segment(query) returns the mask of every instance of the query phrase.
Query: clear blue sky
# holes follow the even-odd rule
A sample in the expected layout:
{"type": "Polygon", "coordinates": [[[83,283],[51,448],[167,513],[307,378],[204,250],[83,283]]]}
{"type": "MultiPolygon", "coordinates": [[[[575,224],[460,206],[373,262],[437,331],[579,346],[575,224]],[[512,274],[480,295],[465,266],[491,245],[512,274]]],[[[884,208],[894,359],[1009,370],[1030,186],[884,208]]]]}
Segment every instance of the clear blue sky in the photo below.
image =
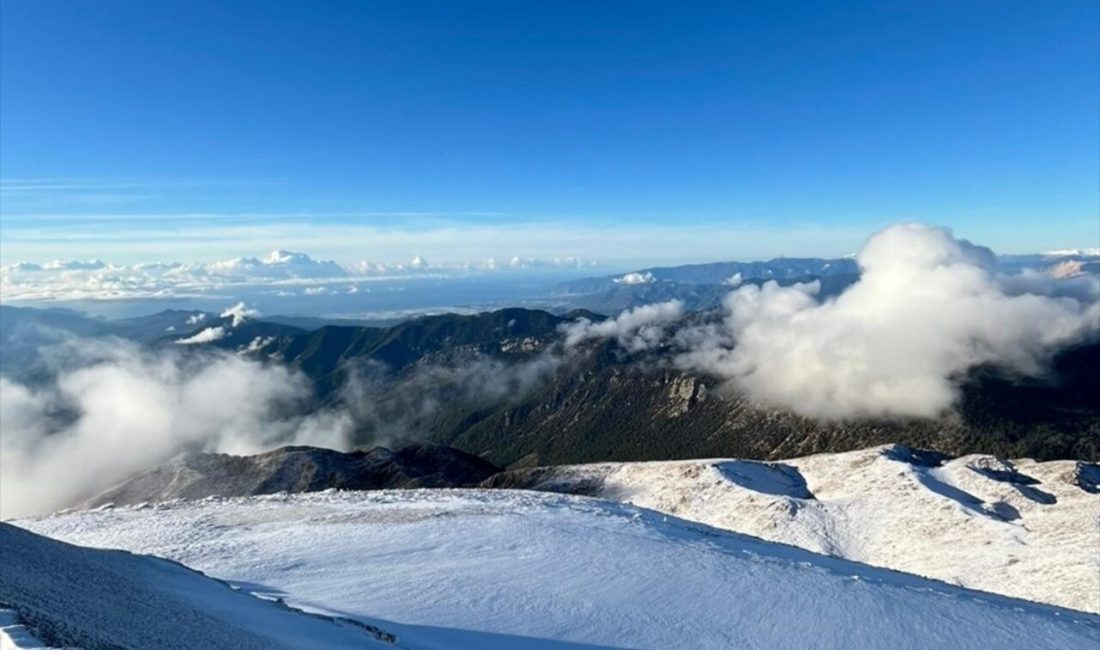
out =
{"type": "Polygon", "coordinates": [[[567,254],[593,232],[609,241],[607,255],[666,260],[850,252],[873,229],[904,218],[933,221],[1005,252],[1097,244],[1100,215],[1100,4],[1096,0],[688,3],[660,2],[233,2],[4,0],[0,25],[0,167],[4,257],[204,257],[236,247],[243,255],[275,244],[328,256],[402,257],[417,253],[417,233],[426,233],[435,255],[510,248],[497,254],[567,254]],[[371,245],[377,233],[388,233],[385,247],[371,245]]]}

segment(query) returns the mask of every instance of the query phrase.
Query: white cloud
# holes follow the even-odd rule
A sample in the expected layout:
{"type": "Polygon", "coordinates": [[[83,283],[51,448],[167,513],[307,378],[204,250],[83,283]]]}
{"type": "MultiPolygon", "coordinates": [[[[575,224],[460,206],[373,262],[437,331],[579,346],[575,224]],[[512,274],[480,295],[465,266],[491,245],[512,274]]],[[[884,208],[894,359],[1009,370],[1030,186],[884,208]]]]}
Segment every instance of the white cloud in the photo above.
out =
{"type": "Polygon", "coordinates": [[[232,295],[239,289],[269,288],[292,296],[300,292],[288,288],[306,285],[301,295],[322,295],[359,292],[357,284],[365,279],[396,280],[414,277],[465,277],[475,273],[580,268],[583,264],[572,258],[549,261],[515,258],[502,265],[491,263],[432,264],[419,256],[410,262],[391,264],[360,261],[344,267],[332,261],[318,261],[304,253],[276,250],[263,258],[240,257],[205,263],[156,262],[125,266],[100,262],[53,262],[42,265],[31,262],[19,262],[0,267],[0,284],[3,299],[9,301],[104,300],[182,298],[199,298],[211,295],[232,295]]]}
{"type": "Polygon", "coordinates": [[[183,345],[202,344],[219,340],[225,338],[228,334],[224,327],[220,326],[206,328],[191,336],[176,340],[175,343],[183,345]]]}
{"type": "Polygon", "coordinates": [[[1100,312],[1096,277],[1089,278],[1090,290],[1075,289],[1076,297],[1060,295],[1056,280],[1048,276],[1027,281],[997,276],[993,252],[952,236],[948,230],[912,223],[892,226],[871,237],[858,255],[863,277],[836,299],[820,303],[816,298],[818,283],[781,287],[774,283],[739,288],[725,299],[726,318],[722,327],[683,332],[680,338],[691,348],[679,358],[682,365],[711,372],[727,379],[754,397],[812,416],[837,417],[869,415],[935,416],[950,408],[957,397],[957,380],[970,368],[990,362],[1027,375],[1041,374],[1052,354],[1061,347],[1097,334],[1100,312]]]}
{"type": "Polygon", "coordinates": [[[284,279],[309,278],[337,278],[346,276],[348,271],[333,261],[320,261],[312,259],[308,254],[281,250],[275,250],[263,259],[241,257],[215,262],[197,268],[212,274],[228,275],[240,278],[261,278],[284,279]]]}
{"type": "Polygon", "coordinates": [[[230,354],[181,355],[163,351],[149,352],[118,342],[96,346],[96,359],[78,370],[63,373],[54,384],[32,389],[0,377],[0,516],[8,518],[40,514],[66,506],[186,450],[232,453],[254,453],[284,444],[321,444],[342,448],[346,443],[323,417],[300,417],[301,405],[311,396],[307,380],[285,368],[253,362],[230,354]]]}
{"type": "Polygon", "coordinates": [[[598,339],[614,339],[625,349],[632,352],[638,352],[655,347],[661,343],[665,336],[666,328],[683,316],[683,304],[680,300],[641,306],[622,312],[618,317],[594,323],[585,317],[564,325],[559,328],[564,335],[564,348],[571,348],[587,340],[598,339]]]}
{"type": "Polygon", "coordinates": [[[238,303],[224,310],[220,315],[221,318],[231,318],[231,326],[235,328],[239,326],[247,320],[256,318],[260,316],[260,312],[254,309],[248,308],[243,301],[238,303]]]}
{"type": "Polygon", "coordinates": [[[636,285],[649,284],[655,282],[656,280],[652,273],[647,271],[648,272],[634,272],[628,273],[619,278],[613,280],[614,283],[628,285],[636,285]]]}
{"type": "Polygon", "coordinates": [[[102,260],[95,259],[84,262],[73,260],[55,260],[45,263],[40,267],[44,270],[97,270],[105,268],[107,266],[102,260]]]}

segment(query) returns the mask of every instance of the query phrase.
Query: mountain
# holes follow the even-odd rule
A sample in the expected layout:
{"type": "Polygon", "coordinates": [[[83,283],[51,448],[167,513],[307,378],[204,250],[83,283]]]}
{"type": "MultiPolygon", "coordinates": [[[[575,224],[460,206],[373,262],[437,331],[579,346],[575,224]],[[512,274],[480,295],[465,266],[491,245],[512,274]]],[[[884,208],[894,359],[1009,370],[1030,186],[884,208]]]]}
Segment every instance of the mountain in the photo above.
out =
{"type": "Polygon", "coordinates": [[[229,350],[239,350],[281,337],[303,334],[307,331],[292,326],[251,318],[243,319],[231,316],[204,319],[201,325],[193,326],[183,331],[161,336],[157,342],[161,345],[204,345],[229,350]]]}
{"type": "Polygon", "coordinates": [[[1091,369],[1100,364],[1100,342],[1086,343],[1058,354],[1047,377],[1026,380],[990,367],[979,367],[960,379],[961,397],[956,412],[938,419],[869,418],[833,421],[811,419],[758,403],[705,375],[677,369],[667,350],[629,354],[614,341],[599,342],[562,354],[560,327],[579,317],[600,320],[594,313],[579,311],[561,317],[537,310],[508,309],[474,315],[444,315],[414,319],[386,329],[327,327],[308,333],[276,338],[255,353],[262,358],[275,358],[303,372],[315,383],[321,403],[332,405],[350,399],[360,425],[352,443],[369,447],[383,437],[430,441],[468,451],[501,466],[733,456],[765,460],[858,449],[894,442],[951,454],[988,453],[1009,457],[1100,459],[1100,408],[1093,396],[1100,393],[1100,380],[1091,369]],[[341,391],[352,372],[366,364],[372,371],[350,397],[341,391]]]}
{"type": "Polygon", "coordinates": [[[0,374],[31,382],[40,381],[53,372],[48,359],[51,347],[75,340],[115,337],[143,344],[151,344],[177,331],[181,332],[193,330],[197,323],[214,320],[215,315],[195,310],[166,310],[148,316],[111,320],[91,317],[75,311],[60,309],[42,309],[0,305],[0,374]]]}
{"type": "Polygon", "coordinates": [[[695,311],[715,309],[734,287],[749,284],[759,285],[772,280],[785,287],[798,283],[819,282],[821,286],[818,296],[823,299],[838,295],[859,278],[858,266],[853,259],[781,259],[765,262],[727,262],[651,268],[616,276],[606,276],[569,281],[556,285],[551,293],[556,304],[612,315],[633,307],[675,300],[682,301],[686,310],[695,311]]]}
{"type": "Polygon", "coordinates": [[[346,453],[314,447],[286,447],[253,456],[200,453],[184,454],[163,465],[137,475],[89,499],[82,507],[96,507],[108,504],[124,505],[184,498],[226,497],[260,495],[278,492],[298,493],[334,489],[361,490],[392,488],[429,488],[474,486],[499,471],[497,467],[479,458],[454,449],[433,445],[418,444],[404,447],[395,451],[380,447],[371,450],[346,453]]]}
{"type": "MultiPolygon", "coordinates": [[[[585,278],[559,283],[550,292],[555,304],[569,308],[581,308],[612,316],[625,309],[672,300],[681,300],[687,310],[705,310],[715,308],[733,287],[748,284],[760,285],[772,280],[784,287],[798,283],[819,282],[821,286],[818,296],[823,299],[837,296],[860,278],[860,268],[855,257],[832,259],[806,258],[778,258],[764,262],[723,262],[647,268],[623,274],[585,278]]],[[[997,258],[997,266],[1003,273],[1015,274],[1027,271],[1038,271],[1053,277],[1066,278],[1089,274],[1100,274],[1100,258],[1094,248],[1021,255],[1004,255],[997,258]]]]}
{"type": "Polygon", "coordinates": [[[330,318],[295,315],[276,315],[268,316],[264,315],[261,319],[267,322],[287,325],[302,330],[311,331],[326,326],[359,327],[375,327],[380,328],[393,326],[401,322],[406,318],[359,319],[353,318],[330,318]]]}
{"type": "MultiPolygon", "coordinates": [[[[422,441],[455,447],[500,466],[714,457],[776,459],[859,449],[893,442],[953,454],[988,453],[1006,457],[1100,460],[1100,379],[1093,370],[1100,365],[1100,341],[1087,342],[1061,352],[1043,378],[1020,378],[993,367],[978,367],[958,379],[961,395],[954,413],[935,419],[870,418],[823,421],[797,416],[789,411],[760,404],[710,376],[676,368],[674,351],[662,348],[633,354],[613,340],[591,342],[563,351],[561,329],[580,317],[596,322],[604,317],[583,309],[562,315],[516,308],[470,315],[450,314],[415,318],[387,328],[326,326],[310,331],[252,318],[212,317],[150,345],[185,353],[215,348],[298,369],[312,382],[317,397],[311,408],[344,408],[358,425],[350,444],[365,448],[384,443],[422,441]],[[222,334],[186,346],[177,342],[220,327],[222,334]]],[[[688,314],[687,319],[702,323],[718,314],[688,314]]],[[[38,310],[17,310],[17,315],[44,318],[38,310]]],[[[5,316],[4,332],[19,329],[5,316]]],[[[62,313],[49,318],[70,319],[72,314],[62,313]]],[[[7,365],[8,347],[0,349],[7,365]]]]}
{"type": "MultiPolygon", "coordinates": [[[[702,311],[720,307],[723,298],[735,287],[725,283],[705,284],[655,280],[637,283],[613,282],[609,285],[603,284],[596,290],[589,293],[569,293],[568,289],[560,289],[555,295],[558,302],[574,309],[584,309],[608,315],[614,315],[626,309],[673,300],[682,301],[685,309],[691,311],[702,311]]],[[[780,286],[788,286],[799,283],[817,282],[821,285],[817,297],[824,299],[836,297],[859,278],[857,274],[837,274],[822,277],[804,276],[793,279],[781,279],[775,280],[780,286]]],[[[752,278],[738,282],[738,286],[749,285],[761,285],[769,279],[752,278]]]]}
{"type": "Polygon", "coordinates": [[[84,548],[49,539],[5,523],[0,523],[0,542],[4,563],[0,578],[0,645],[4,648],[155,648],[165,650],[198,648],[256,650],[303,648],[362,649],[391,647],[392,636],[375,626],[351,620],[306,613],[267,599],[258,598],[169,560],[133,554],[122,551],[84,548]]]}
{"type": "Polygon", "coordinates": [[[634,504],[685,519],[814,551],[929,577],[966,587],[1100,614],[1100,561],[1095,516],[1100,510],[1100,464],[1069,461],[1004,460],[983,454],[952,458],[893,445],[863,450],[766,462],[725,459],[555,466],[513,470],[490,477],[484,487],[539,490],[587,495],[634,504]]]}
{"type": "Polygon", "coordinates": [[[812,278],[821,278],[839,275],[855,276],[859,274],[859,266],[853,258],[826,259],[812,258],[777,258],[766,262],[722,262],[646,268],[627,275],[607,276],[570,281],[558,285],[559,291],[571,293],[592,293],[612,288],[616,285],[628,284],[632,282],[668,282],[695,285],[726,285],[736,276],[737,282],[774,280],[791,282],[812,278]]]}
{"type": "MultiPolygon", "coordinates": [[[[128,507],[72,512],[20,523],[32,530],[74,543],[117,548],[166,557],[230,582],[255,595],[280,598],[289,606],[330,613],[392,632],[404,648],[535,648],[573,650],[580,648],[907,648],[912,647],[991,648],[1095,648],[1100,641],[1100,617],[978,591],[830,557],[689,522],[641,508],[583,497],[530,492],[491,490],[409,490],[370,492],[332,492],[173,502],[152,507],[128,507]]],[[[328,647],[318,639],[307,647],[328,647]]]]}
{"type": "Polygon", "coordinates": [[[1002,255],[998,259],[999,267],[1008,272],[1019,272],[1025,269],[1031,269],[1051,273],[1060,277],[1064,277],[1086,273],[1100,274],[1100,249],[1096,248],[1067,250],[1035,254],[1002,255]]]}
{"type": "Polygon", "coordinates": [[[345,382],[348,363],[376,362],[396,373],[418,363],[438,363],[476,356],[520,360],[530,358],[532,350],[540,349],[558,335],[559,326],[581,316],[599,320],[601,316],[579,310],[559,317],[544,311],[513,308],[470,315],[448,314],[415,318],[388,328],[374,328],[326,326],[304,335],[282,337],[271,341],[257,352],[263,356],[276,358],[305,373],[313,380],[323,399],[335,392],[345,382]]]}
{"type": "MultiPolygon", "coordinates": [[[[820,421],[761,404],[708,376],[678,369],[658,352],[628,356],[614,341],[599,343],[561,360],[561,365],[541,381],[515,386],[495,400],[463,388],[461,371],[448,383],[426,380],[444,374],[414,367],[395,375],[365,396],[378,403],[400,405],[405,429],[417,436],[477,454],[499,465],[538,465],[620,460],[659,460],[708,457],[775,459],[858,449],[894,442],[951,454],[988,453],[1006,457],[1100,460],[1100,407],[1093,396],[1100,393],[1100,379],[1091,369],[1100,364],[1100,342],[1080,346],[1056,356],[1050,377],[1030,381],[1007,375],[994,368],[979,368],[961,380],[961,398],[956,412],[936,419],[874,418],[820,421]],[[434,390],[432,408],[422,408],[418,398],[426,388],[434,390]]],[[[497,368],[489,378],[470,371],[479,381],[510,381],[529,364],[497,368]]],[[[355,443],[368,445],[373,431],[364,426],[355,443]]]]}

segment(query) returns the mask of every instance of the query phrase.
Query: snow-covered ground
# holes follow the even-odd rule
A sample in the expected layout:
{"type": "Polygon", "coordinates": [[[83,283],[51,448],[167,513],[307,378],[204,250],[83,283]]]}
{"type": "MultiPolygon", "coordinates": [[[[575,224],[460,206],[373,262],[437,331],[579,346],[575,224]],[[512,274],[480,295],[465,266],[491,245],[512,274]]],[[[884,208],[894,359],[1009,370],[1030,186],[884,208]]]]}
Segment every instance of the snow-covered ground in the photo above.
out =
{"type": "Polygon", "coordinates": [[[989,456],[967,456],[943,462],[900,446],[892,445],[846,453],[825,454],[771,463],[736,460],[714,460],[592,464],[526,470],[521,483],[525,488],[580,492],[634,504],[695,521],[873,565],[909,572],[972,588],[1093,612],[1100,611],[1100,470],[1094,465],[1069,461],[1001,461],[989,456]]]}
{"type": "Polygon", "coordinates": [[[930,648],[1096,648],[1100,642],[1100,617],[974,591],[719,530],[639,508],[584,497],[507,490],[416,490],[371,492],[334,492],[202,500],[65,513],[19,523],[35,531],[74,543],[120,548],[172,558],[261,595],[283,597],[289,605],[315,612],[348,617],[397,633],[401,648],[930,648]]]}
{"type": "Polygon", "coordinates": [[[7,524],[0,524],[0,648],[45,648],[45,638],[62,647],[179,649],[222,648],[269,650],[303,648],[363,649],[392,647],[386,634],[357,622],[307,614],[245,593],[173,562],[121,552],[81,548],[42,537],[7,524]]]}

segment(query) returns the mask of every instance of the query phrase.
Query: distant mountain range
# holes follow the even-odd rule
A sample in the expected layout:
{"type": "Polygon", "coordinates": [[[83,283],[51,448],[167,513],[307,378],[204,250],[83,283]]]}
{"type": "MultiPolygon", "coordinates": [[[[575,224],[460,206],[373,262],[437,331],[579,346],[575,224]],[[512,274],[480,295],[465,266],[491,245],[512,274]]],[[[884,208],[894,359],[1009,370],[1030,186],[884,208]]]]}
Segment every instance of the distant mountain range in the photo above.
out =
{"type": "Polygon", "coordinates": [[[610,315],[628,308],[675,299],[682,300],[689,311],[715,308],[729,291],[742,284],[760,284],[773,280],[784,286],[802,282],[821,281],[821,297],[836,296],[858,279],[860,270],[854,259],[779,258],[765,262],[723,262],[642,269],[634,272],[563,282],[554,288],[552,294],[556,300],[573,308],[582,308],[610,315]]]}
{"type": "MultiPolygon", "coordinates": [[[[723,262],[647,268],[627,273],[572,280],[556,285],[551,292],[555,303],[567,308],[582,308],[609,315],[632,307],[675,299],[681,300],[688,310],[704,310],[716,307],[724,296],[736,286],[774,281],[782,286],[815,281],[820,282],[819,298],[825,299],[839,295],[859,278],[860,270],[856,258],[780,258],[758,262],[723,262]]],[[[1033,254],[1009,255],[997,257],[999,267],[1005,272],[1016,273],[1028,269],[1042,271],[1058,277],[1067,277],[1087,273],[1100,274],[1100,249],[1082,249],[1033,254]]]]}

